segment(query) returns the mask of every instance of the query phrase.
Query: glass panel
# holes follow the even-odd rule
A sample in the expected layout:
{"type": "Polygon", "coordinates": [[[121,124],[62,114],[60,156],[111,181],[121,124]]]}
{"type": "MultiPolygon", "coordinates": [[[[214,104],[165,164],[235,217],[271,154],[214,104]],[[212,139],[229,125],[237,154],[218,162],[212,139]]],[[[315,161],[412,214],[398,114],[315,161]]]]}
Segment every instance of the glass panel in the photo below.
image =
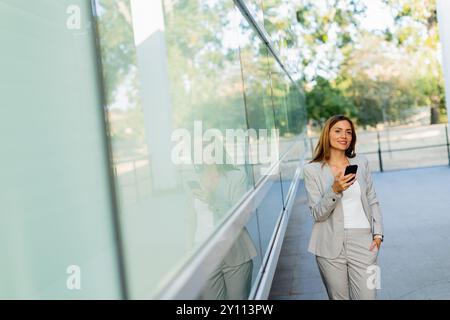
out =
{"type": "Polygon", "coordinates": [[[262,265],[262,259],[263,257],[262,252],[260,235],[259,230],[259,224],[257,215],[255,210],[249,221],[246,226],[247,230],[254,245],[256,251],[256,255],[253,259],[252,283],[253,288],[257,278],[258,274],[262,265]]]}
{"type": "Polygon", "coordinates": [[[271,74],[271,81],[273,105],[275,117],[275,125],[279,133],[279,143],[280,157],[283,156],[288,149],[292,141],[292,137],[289,131],[289,122],[287,110],[287,90],[284,71],[279,65],[273,56],[269,54],[269,62],[271,74]]]}
{"type": "Polygon", "coordinates": [[[370,154],[364,154],[368,160],[369,162],[369,167],[371,171],[380,171],[380,165],[378,153],[372,153],[370,154]]]}
{"type": "Polygon", "coordinates": [[[279,154],[277,142],[278,138],[275,129],[274,114],[271,95],[270,78],[268,63],[268,51],[264,44],[249,25],[246,20],[242,18],[239,30],[240,32],[240,53],[244,83],[247,118],[248,125],[252,133],[250,137],[251,154],[250,157],[251,161],[254,165],[254,178],[256,183],[269,172],[270,166],[278,161],[279,154]]]}
{"type": "Polygon", "coordinates": [[[383,169],[387,170],[407,168],[422,167],[448,164],[448,158],[446,146],[446,140],[445,125],[434,125],[405,128],[391,128],[387,127],[382,131],[380,131],[380,140],[382,153],[383,169]],[[397,150],[411,148],[412,150],[397,151],[397,150]],[[432,147],[441,145],[443,147],[432,147]]]}
{"type": "Polygon", "coordinates": [[[249,10],[252,14],[252,15],[255,19],[260,25],[260,26],[264,26],[264,19],[262,7],[262,0],[245,0],[246,5],[249,10]]]}
{"type": "Polygon", "coordinates": [[[290,0],[263,0],[264,24],[265,28],[271,39],[281,59],[282,63],[288,67],[291,72],[297,72],[301,56],[298,48],[300,48],[298,40],[300,33],[296,28],[297,23],[296,18],[296,13],[295,9],[297,4],[290,0]]]}
{"type": "Polygon", "coordinates": [[[257,209],[258,221],[262,253],[262,257],[266,256],[273,233],[277,230],[274,229],[283,209],[283,200],[281,192],[281,182],[278,174],[273,176],[270,176],[272,183],[268,185],[266,190],[259,195],[261,197],[257,209]]]}
{"type": "Polygon", "coordinates": [[[304,155],[304,145],[303,141],[299,141],[293,145],[286,156],[280,164],[280,168],[284,200],[285,206],[287,203],[287,197],[289,193],[289,189],[292,187],[292,183],[294,179],[296,171],[300,164],[300,160],[304,155]]]}
{"type": "Polygon", "coordinates": [[[2,172],[0,182],[0,250],[1,254],[0,299],[117,299],[122,297],[118,277],[119,273],[113,232],[111,191],[105,140],[104,119],[97,73],[95,41],[89,1],[67,0],[31,1],[26,0],[5,0],[0,2],[0,34],[2,41],[2,58],[0,62],[0,89],[2,93],[2,107],[0,111],[0,131],[2,150],[2,172]]]}
{"type": "Polygon", "coordinates": [[[288,117],[290,125],[290,132],[293,136],[297,136],[302,133],[306,133],[307,118],[306,109],[306,104],[304,95],[300,92],[298,87],[294,85],[294,83],[290,82],[289,94],[288,97],[289,101],[288,106],[288,117]]]}
{"type": "Polygon", "coordinates": [[[238,28],[241,16],[231,0],[205,2],[198,0],[180,1],[102,0],[97,2],[105,80],[108,97],[108,119],[113,149],[117,190],[126,258],[126,266],[131,298],[156,298],[160,292],[227,218],[231,210],[253,186],[251,166],[247,164],[247,140],[238,135],[247,130],[239,55],[238,28]]]}
{"type": "Polygon", "coordinates": [[[248,299],[251,289],[254,284],[261,266],[261,253],[259,233],[256,214],[253,214],[251,219],[238,236],[236,240],[221,262],[211,274],[209,280],[197,299],[216,300],[239,300],[248,299]]]}
{"type": "MultiPolygon", "coordinates": [[[[381,148],[383,152],[388,152],[396,149],[411,148],[431,146],[435,145],[446,144],[445,125],[439,124],[435,125],[405,128],[397,127],[391,128],[387,126],[380,133],[380,138],[381,148]]],[[[375,135],[374,133],[376,140],[376,132],[375,135]]]]}
{"type": "Polygon", "coordinates": [[[358,130],[358,128],[356,133],[357,135],[356,152],[359,153],[366,153],[377,152],[378,150],[378,146],[377,131],[366,131],[358,130]]]}
{"type": "MultiPolygon", "coordinates": [[[[435,147],[424,149],[409,150],[393,152],[389,153],[389,152],[383,153],[382,158],[383,170],[392,170],[416,168],[424,167],[437,166],[443,166],[448,165],[448,155],[446,146],[442,146],[440,147],[435,147]]],[[[378,166],[374,165],[376,166],[371,166],[371,170],[376,170],[378,166]]]]}
{"type": "Polygon", "coordinates": [[[378,146],[377,131],[363,131],[357,129],[356,135],[357,133],[356,153],[365,155],[369,161],[369,165],[372,171],[380,171],[378,151],[378,146]]]}
{"type": "Polygon", "coordinates": [[[292,184],[300,159],[305,156],[304,143],[300,140],[306,133],[306,108],[299,89],[293,84],[289,77],[285,75],[286,86],[287,92],[285,97],[287,102],[288,127],[287,132],[281,141],[290,148],[286,157],[284,157],[280,166],[283,191],[285,206],[287,203],[287,196],[292,184]]]}

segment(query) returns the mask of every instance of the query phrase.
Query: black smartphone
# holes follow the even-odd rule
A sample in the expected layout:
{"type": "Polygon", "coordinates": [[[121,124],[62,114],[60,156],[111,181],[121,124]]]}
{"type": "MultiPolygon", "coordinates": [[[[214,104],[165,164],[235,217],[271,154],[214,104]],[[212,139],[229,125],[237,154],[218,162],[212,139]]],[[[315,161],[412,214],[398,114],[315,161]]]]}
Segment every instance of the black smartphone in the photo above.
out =
{"type": "MultiPolygon", "coordinates": [[[[344,176],[350,174],[355,174],[357,173],[358,165],[350,165],[346,167],[345,171],[344,176]]],[[[354,180],[356,178],[353,178],[353,179],[348,182],[350,182],[354,180]]]]}
{"type": "Polygon", "coordinates": [[[196,181],[187,181],[187,183],[191,189],[201,189],[201,188],[200,184],[196,181]]]}

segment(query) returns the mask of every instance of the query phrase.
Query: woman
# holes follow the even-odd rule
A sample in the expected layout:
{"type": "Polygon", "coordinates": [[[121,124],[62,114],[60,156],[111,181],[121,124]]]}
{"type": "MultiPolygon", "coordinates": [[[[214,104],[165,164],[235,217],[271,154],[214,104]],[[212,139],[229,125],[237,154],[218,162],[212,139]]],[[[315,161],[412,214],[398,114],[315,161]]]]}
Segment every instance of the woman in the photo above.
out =
{"type": "Polygon", "coordinates": [[[323,129],[312,161],[305,166],[304,171],[305,184],[309,206],[315,222],[313,228],[308,251],[316,255],[316,260],[325,286],[330,299],[376,299],[376,292],[372,281],[373,275],[370,266],[375,265],[377,257],[383,238],[382,219],[376,194],[373,185],[367,158],[355,154],[356,135],[352,121],[345,116],[337,115],[327,120],[323,129]],[[354,164],[358,165],[357,173],[344,175],[346,167],[354,164]]]}

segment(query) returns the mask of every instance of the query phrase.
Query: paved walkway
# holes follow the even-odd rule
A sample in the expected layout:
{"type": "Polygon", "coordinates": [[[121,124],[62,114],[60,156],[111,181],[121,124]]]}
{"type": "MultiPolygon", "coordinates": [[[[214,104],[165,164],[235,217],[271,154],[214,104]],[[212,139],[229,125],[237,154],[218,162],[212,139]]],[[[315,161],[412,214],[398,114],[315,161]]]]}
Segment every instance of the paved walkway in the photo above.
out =
{"type": "MultiPolygon", "coordinates": [[[[378,299],[450,299],[450,167],[435,167],[422,169],[411,169],[392,172],[374,173],[374,182],[384,217],[385,239],[378,257],[378,262],[381,268],[381,288],[378,292],[378,299]]],[[[294,206],[294,210],[290,220],[270,294],[270,299],[328,299],[325,291],[313,255],[306,251],[313,222],[307,206],[304,188],[301,184],[294,206]]]]}

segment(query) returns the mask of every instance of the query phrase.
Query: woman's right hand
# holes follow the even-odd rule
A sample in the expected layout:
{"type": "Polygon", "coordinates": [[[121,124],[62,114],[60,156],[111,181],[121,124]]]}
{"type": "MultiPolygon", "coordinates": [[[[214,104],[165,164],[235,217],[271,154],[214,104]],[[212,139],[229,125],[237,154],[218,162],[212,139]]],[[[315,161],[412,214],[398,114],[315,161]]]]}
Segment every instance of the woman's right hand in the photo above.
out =
{"type": "Polygon", "coordinates": [[[332,188],[335,193],[339,193],[344,191],[348,189],[356,180],[356,174],[349,174],[344,176],[342,172],[340,173],[335,178],[335,180],[332,186],[332,188]]]}

